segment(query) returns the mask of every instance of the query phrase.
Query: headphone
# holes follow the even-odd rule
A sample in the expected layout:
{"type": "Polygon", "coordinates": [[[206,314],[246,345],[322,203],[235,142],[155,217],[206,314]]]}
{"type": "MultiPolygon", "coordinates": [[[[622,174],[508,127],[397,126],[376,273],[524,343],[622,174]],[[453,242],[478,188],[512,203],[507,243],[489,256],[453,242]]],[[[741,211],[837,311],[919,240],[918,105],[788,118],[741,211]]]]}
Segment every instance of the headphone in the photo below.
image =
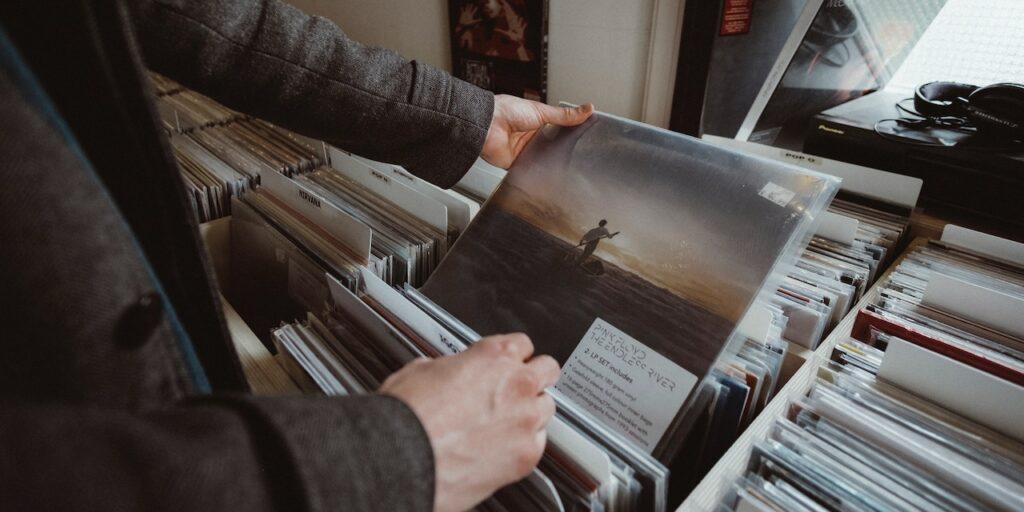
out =
{"type": "Polygon", "coordinates": [[[936,81],[923,84],[915,89],[913,101],[915,112],[923,117],[937,121],[952,120],[973,126],[981,133],[989,134],[1004,139],[1024,140],[1024,85],[1013,83],[999,83],[984,87],[953,82],[936,81]]]}

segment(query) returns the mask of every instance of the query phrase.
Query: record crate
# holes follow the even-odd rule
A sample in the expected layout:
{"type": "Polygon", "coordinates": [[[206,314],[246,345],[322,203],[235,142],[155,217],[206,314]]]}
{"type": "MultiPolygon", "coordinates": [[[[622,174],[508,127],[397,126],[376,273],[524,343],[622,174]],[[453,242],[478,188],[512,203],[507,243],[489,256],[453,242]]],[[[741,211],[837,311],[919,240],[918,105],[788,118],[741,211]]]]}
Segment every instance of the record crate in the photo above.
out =
{"type": "MultiPolygon", "coordinates": [[[[791,391],[796,389],[803,390],[810,381],[809,374],[816,353],[791,343],[783,363],[779,393],[690,496],[679,510],[704,510],[691,504],[696,497],[701,504],[715,496],[721,486],[709,485],[712,478],[718,475],[728,480],[727,476],[742,471],[745,460],[744,455],[753,439],[752,435],[764,421],[765,417],[776,417],[791,391]]],[[[241,316],[235,311],[229,299],[222,292],[221,299],[228,331],[242,364],[243,370],[254,394],[269,395],[298,394],[301,390],[241,316]]],[[[229,281],[231,272],[230,228],[231,216],[226,216],[200,225],[200,233],[206,245],[220,290],[230,289],[229,281]]]]}
{"type": "MultiPolygon", "coordinates": [[[[790,403],[805,395],[814,382],[819,368],[828,363],[836,344],[850,336],[858,311],[879,298],[879,292],[895,269],[911,251],[927,243],[930,238],[939,238],[936,234],[941,223],[915,222],[915,234],[928,236],[917,236],[817,348],[813,351],[791,344],[783,366],[780,388],[770,402],[750,424],[678,507],[677,511],[711,511],[723,499],[734,481],[745,473],[752,447],[759,441],[767,438],[774,422],[786,414],[790,403]]],[[[260,395],[300,394],[299,388],[248,325],[236,312],[228,299],[221,296],[228,329],[253,393],[260,395]]],[[[201,224],[200,231],[209,252],[216,277],[222,289],[228,289],[230,274],[230,216],[201,224]]]]}

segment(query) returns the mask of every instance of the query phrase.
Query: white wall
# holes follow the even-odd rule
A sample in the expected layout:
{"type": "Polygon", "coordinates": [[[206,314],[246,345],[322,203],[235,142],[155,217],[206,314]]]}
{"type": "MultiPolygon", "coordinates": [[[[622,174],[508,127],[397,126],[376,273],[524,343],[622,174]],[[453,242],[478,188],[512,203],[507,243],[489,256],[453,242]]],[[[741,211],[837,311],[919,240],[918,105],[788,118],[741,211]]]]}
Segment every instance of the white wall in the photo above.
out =
{"type": "Polygon", "coordinates": [[[578,103],[593,101],[598,109],[636,119],[641,115],[650,32],[652,0],[552,0],[550,4],[549,33],[549,99],[554,102],[563,101],[578,103]]]}
{"type": "Polygon", "coordinates": [[[450,60],[447,0],[284,0],[309,13],[326,17],[334,21],[352,38],[365,44],[390,48],[408,58],[425,62],[440,68],[450,70],[450,60]]]}
{"type": "MultiPolygon", "coordinates": [[[[549,102],[567,101],[577,103],[592,101],[600,110],[661,125],[667,125],[678,38],[670,32],[678,30],[682,0],[550,0],[548,87],[549,102]],[[651,47],[654,11],[659,12],[657,43],[655,49],[651,47]]],[[[332,19],[351,37],[366,44],[388,47],[411,59],[416,59],[450,70],[448,0],[289,0],[308,12],[332,19]]]]}

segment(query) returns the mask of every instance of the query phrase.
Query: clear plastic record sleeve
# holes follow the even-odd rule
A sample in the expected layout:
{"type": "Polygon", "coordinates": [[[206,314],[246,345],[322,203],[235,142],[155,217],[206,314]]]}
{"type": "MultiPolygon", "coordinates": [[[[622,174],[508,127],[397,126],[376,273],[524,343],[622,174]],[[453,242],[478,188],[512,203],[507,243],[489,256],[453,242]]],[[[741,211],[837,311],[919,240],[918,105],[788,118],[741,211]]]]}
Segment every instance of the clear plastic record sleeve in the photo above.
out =
{"type": "Polygon", "coordinates": [[[699,410],[694,391],[723,353],[733,354],[744,341],[735,329],[754,299],[775,292],[782,274],[773,272],[780,265],[792,264],[809,239],[817,217],[836,193],[839,180],[791,166],[739,153],[668,131],[600,113],[576,128],[547,127],[538,134],[423,288],[425,295],[474,330],[483,334],[522,331],[531,336],[539,353],[550,354],[564,365],[559,391],[661,461],[670,459],[687,427],[689,410],[699,410]]]}

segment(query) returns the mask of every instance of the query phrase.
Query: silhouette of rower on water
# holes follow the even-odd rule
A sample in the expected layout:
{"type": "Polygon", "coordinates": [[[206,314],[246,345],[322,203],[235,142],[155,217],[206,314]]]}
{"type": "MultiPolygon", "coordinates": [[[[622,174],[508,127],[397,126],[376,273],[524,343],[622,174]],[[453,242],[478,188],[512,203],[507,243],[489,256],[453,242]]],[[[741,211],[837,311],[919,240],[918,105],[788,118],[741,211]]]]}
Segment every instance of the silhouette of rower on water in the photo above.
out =
{"type": "Polygon", "coordinates": [[[607,221],[603,219],[599,221],[598,226],[590,230],[582,237],[577,247],[585,245],[583,252],[576,262],[576,266],[583,266],[596,249],[601,239],[607,238],[611,239],[620,232],[610,233],[606,227],[607,221]]]}

